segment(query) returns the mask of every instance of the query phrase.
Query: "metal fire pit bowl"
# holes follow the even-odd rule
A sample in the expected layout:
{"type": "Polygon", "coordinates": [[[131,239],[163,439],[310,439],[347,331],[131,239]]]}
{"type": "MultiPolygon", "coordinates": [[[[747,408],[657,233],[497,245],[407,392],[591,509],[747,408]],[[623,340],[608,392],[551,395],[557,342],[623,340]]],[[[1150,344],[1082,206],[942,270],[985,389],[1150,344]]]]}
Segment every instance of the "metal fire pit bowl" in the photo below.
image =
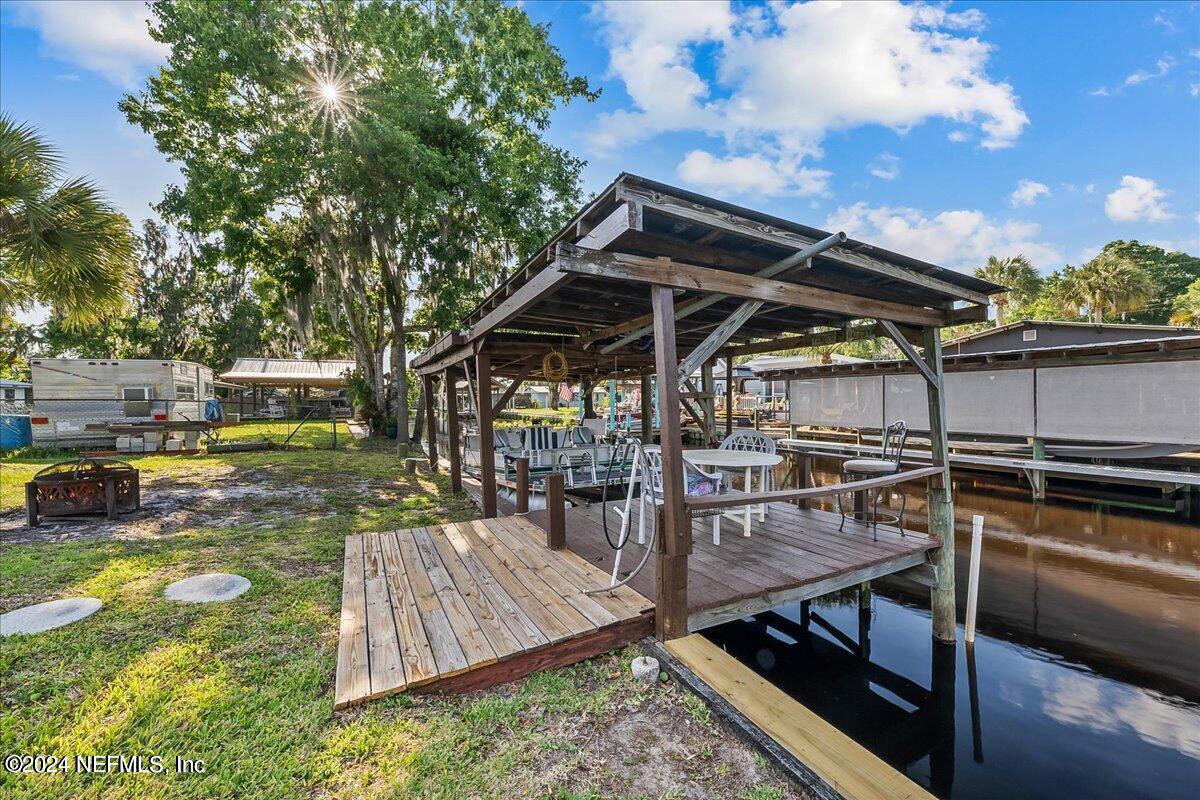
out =
{"type": "Polygon", "coordinates": [[[32,480],[26,483],[26,508],[29,527],[37,527],[43,517],[70,516],[104,512],[109,520],[115,519],[118,513],[127,513],[140,509],[140,472],[125,461],[101,458],[84,458],[77,461],[65,461],[47,467],[35,474],[32,480]]]}

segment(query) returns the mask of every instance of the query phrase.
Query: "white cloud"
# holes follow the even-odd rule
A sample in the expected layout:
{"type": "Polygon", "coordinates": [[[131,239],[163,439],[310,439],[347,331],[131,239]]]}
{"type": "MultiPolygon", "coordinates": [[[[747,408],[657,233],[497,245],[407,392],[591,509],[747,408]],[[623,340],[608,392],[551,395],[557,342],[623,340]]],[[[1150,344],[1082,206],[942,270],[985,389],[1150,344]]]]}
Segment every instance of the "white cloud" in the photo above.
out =
{"type": "Polygon", "coordinates": [[[786,194],[810,195],[827,193],[828,171],[801,167],[798,162],[770,159],[761,155],[719,157],[703,150],[690,151],[678,166],[677,172],[683,180],[716,194],[774,196],[786,194]]]}
{"type": "Polygon", "coordinates": [[[1089,91],[1088,95],[1105,97],[1120,93],[1125,88],[1140,85],[1164,77],[1173,69],[1177,62],[1171,55],[1164,55],[1156,61],[1154,70],[1138,70],[1128,75],[1120,85],[1111,89],[1103,86],[1089,91]]]}
{"type": "Polygon", "coordinates": [[[1159,9],[1152,20],[1154,24],[1163,27],[1169,33],[1174,33],[1178,30],[1173,21],[1167,15],[1165,9],[1159,9]]]}
{"type": "Polygon", "coordinates": [[[147,69],[164,61],[169,53],[169,47],[151,39],[147,29],[150,12],[143,3],[102,0],[59,0],[59,2],[23,2],[16,6],[15,22],[20,26],[35,29],[40,33],[44,49],[48,54],[100,74],[112,82],[127,88],[135,87],[147,69]]]}
{"type": "Polygon", "coordinates": [[[959,143],[969,141],[971,137],[969,132],[961,130],[953,130],[948,135],[948,139],[953,142],[959,143]]]}
{"type": "Polygon", "coordinates": [[[1189,92],[1190,96],[1195,97],[1200,96],[1200,83],[1192,83],[1189,87],[1189,92]]]}
{"type": "Polygon", "coordinates": [[[1039,197],[1052,195],[1049,187],[1045,184],[1028,179],[1021,179],[1018,183],[1017,187],[1010,196],[1010,203],[1013,207],[1033,205],[1039,197]]]}
{"type": "Polygon", "coordinates": [[[1122,178],[1120,187],[1107,195],[1105,205],[1106,214],[1112,221],[1123,222],[1135,221],[1164,222],[1175,217],[1170,213],[1165,202],[1166,192],[1158,187],[1153,179],[1127,175],[1122,178]]]}
{"type": "MultiPolygon", "coordinates": [[[[985,18],[976,10],[952,13],[939,5],[884,3],[802,3],[733,8],[729,3],[604,2],[592,10],[610,53],[610,72],[623,82],[633,106],[599,116],[589,144],[601,154],[663,132],[696,131],[723,139],[726,157],[743,158],[752,155],[784,163],[775,170],[783,174],[798,174],[793,166],[798,160],[820,158],[822,142],[829,132],[867,125],[883,125],[901,133],[938,117],[979,129],[984,149],[1011,147],[1029,122],[1011,86],[986,74],[992,46],[970,33],[982,29],[985,18]]],[[[800,186],[784,183],[780,192],[800,191],[800,186]]]]}
{"type": "Polygon", "coordinates": [[[875,177],[885,180],[892,180],[898,177],[900,173],[900,158],[889,153],[885,152],[879,155],[874,163],[868,166],[868,172],[875,177]]]}
{"type": "Polygon", "coordinates": [[[1169,56],[1165,56],[1157,60],[1154,71],[1139,70],[1127,76],[1124,82],[1125,86],[1130,86],[1137,85],[1158,78],[1163,77],[1168,74],[1175,64],[1174,59],[1169,56]]]}
{"type": "Polygon", "coordinates": [[[875,244],[937,264],[966,271],[972,270],[992,255],[1001,257],[1022,254],[1038,267],[1061,263],[1062,257],[1057,247],[1040,239],[1041,226],[1031,222],[994,220],[977,210],[955,210],[942,212],[931,217],[916,209],[884,206],[874,207],[861,203],[835,209],[824,222],[827,230],[845,230],[851,237],[875,244]]]}

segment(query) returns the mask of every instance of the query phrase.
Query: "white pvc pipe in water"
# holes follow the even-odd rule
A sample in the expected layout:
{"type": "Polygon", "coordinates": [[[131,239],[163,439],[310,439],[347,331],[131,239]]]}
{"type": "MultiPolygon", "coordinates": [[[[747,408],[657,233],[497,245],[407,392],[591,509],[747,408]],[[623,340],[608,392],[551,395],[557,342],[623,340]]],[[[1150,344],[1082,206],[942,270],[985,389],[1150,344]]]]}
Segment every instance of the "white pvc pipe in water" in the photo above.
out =
{"type": "Polygon", "coordinates": [[[977,606],[978,586],[980,566],[984,517],[980,515],[972,515],[972,532],[966,615],[966,629],[965,638],[967,643],[973,643],[975,638],[975,629],[977,606]]]}

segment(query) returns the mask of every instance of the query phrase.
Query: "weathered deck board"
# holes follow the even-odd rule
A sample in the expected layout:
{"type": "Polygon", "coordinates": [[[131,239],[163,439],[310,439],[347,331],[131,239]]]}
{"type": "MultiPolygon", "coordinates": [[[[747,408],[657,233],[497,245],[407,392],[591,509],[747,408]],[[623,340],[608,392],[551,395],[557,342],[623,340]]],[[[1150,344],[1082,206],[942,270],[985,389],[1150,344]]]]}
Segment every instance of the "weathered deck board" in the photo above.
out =
{"type": "Polygon", "coordinates": [[[591,597],[584,590],[607,584],[607,576],[568,551],[549,551],[544,548],[544,532],[524,519],[510,518],[347,537],[342,612],[334,702],[337,709],[406,689],[466,691],[512,680],[537,669],[564,665],[596,655],[647,635],[653,630],[652,604],[632,589],[591,597]]]}
{"type": "MultiPolygon", "coordinates": [[[[719,546],[711,543],[711,518],[693,519],[693,551],[688,560],[688,599],[689,629],[697,630],[792,600],[829,592],[924,562],[927,553],[938,546],[937,538],[880,524],[875,532],[868,526],[848,519],[840,532],[838,514],[775,502],[763,522],[753,517],[751,536],[723,535],[719,546]]],[[[595,567],[607,572],[613,568],[613,552],[604,539],[600,504],[567,510],[566,519],[566,547],[595,567]]],[[[643,570],[632,579],[630,586],[649,598],[655,595],[655,560],[652,556],[643,570]]],[[[639,562],[645,550],[632,536],[622,559],[623,577],[639,562]]],[[[544,510],[528,514],[528,520],[542,527],[548,524],[544,510]]],[[[610,511],[610,529],[617,523],[610,511]]]]}

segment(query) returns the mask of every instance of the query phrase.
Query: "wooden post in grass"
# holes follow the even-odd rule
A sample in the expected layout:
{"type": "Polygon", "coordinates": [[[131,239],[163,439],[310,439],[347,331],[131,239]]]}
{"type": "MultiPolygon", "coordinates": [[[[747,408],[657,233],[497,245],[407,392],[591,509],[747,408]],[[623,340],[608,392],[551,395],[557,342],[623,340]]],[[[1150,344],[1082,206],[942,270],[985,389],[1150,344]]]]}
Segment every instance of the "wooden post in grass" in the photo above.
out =
{"type": "Polygon", "coordinates": [[[529,472],[529,456],[520,456],[515,458],[516,486],[516,514],[527,514],[529,510],[529,491],[530,487],[529,472]]]}
{"type": "Polygon", "coordinates": [[[942,544],[935,552],[935,564],[937,568],[937,585],[931,591],[931,603],[934,639],[951,644],[956,640],[954,517],[949,476],[949,461],[942,354],[939,328],[933,327],[923,329],[922,340],[925,361],[933,375],[927,386],[931,464],[942,467],[945,471],[928,479],[928,532],[940,538],[942,544]]]}
{"type": "Polygon", "coordinates": [[[548,519],[547,545],[551,549],[556,550],[565,548],[566,531],[565,516],[565,481],[564,474],[560,472],[551,472],[545,478],[548,519]]]}
{"type": "Polygon", "coordinates": [[[446,418],[448,457],[450,468],[450,474],[451,488],[453,492],[462,492],[462,467],[460,459],[460,436],[456,386],[458,370],[454,368],[447,368],[442,375],[447,394],[447,403],[446,418]]]}
{"type": "Polygon", "coordinates": [[[655,609],[656,634],[662,641],[687,635],[687,606],[688,556],[691,551],[691,526],[684,500],[684,483],[681,434],[679,418],[679,388],[676,378],[679,368],[676,352],[673,290],[667,287],[653,285],[651,292],[657,382],[659,394],[663,500],[658,527],[655,609]]]}
{"type": "MultiPolygon", "coordinates": [[[[435,375],[431,373],[423,376],[423,382],[427,447],[429,467],[431,472],[436,472],[438,467],[436,416],[435,375]]],[[[408,431],[401,431],[397,434],[407,441],[408,431]]]]}
{"type": "Polygon", "coordinates": [[[495,444],[493,434],[491,387],[492,381],[490,355],[486,352],[479,352],[476,357],[476,405],[480,442],[480,480],[482,487],[482,515],[485,519],[497,517],[497,505],[495,463],[495,444]]]}

